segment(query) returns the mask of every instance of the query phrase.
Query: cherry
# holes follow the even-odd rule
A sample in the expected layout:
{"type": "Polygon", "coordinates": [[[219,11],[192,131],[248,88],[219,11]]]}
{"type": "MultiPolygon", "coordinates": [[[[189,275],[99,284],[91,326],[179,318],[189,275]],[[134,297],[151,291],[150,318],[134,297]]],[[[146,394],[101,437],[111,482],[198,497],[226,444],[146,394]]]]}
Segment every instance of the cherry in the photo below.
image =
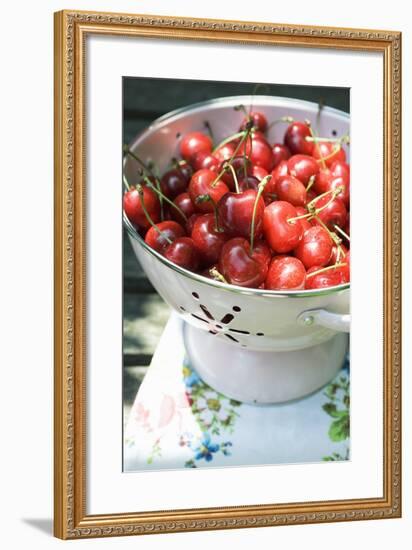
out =
{"type": "Polygon", "coordinates": [[[251,237],[251,225],[256,199],[257,201],[254,225],[254,237],[260,236],[262,232],[263,220],[263,214],[265,207],[264,201],[260,196],[257,200],[257,193],[254,189],[249,189],[240,193],[228,193],[222,197],[218,204],[218,215],[219,223],[228,235],[249,238],[251,237]]]}
{"type": "Polygon", "coordinates": [[[269,247],[264,240],[259,240],[254,243],[254,246],[252,256],[255,260],[259,262],[264,266],[266,266],[266,270],[268,269],[270,262],[272,258],[272,253],[269,247]]]}
{"type": "Polygon", "coordinates": [[[166,172],[161,179],[161,190],[168,198],[173,199],[180,194],[186,191],[188,183],[185,177],[182,172],[178,169],[173,169],[166,172]]]}
{"type": "Polygon", "coordinates": [[[287,129],[285,135],[284,139],[284,143],[288,148],[292,155],[297,154],[312,155],[313,149],[313,142],[306,141],[306,137],[311,137],[311,131],[309,127],[306,123],[295,121],[290,124],[287,129]]]}
{"type": "MultiPolygon", "coordinates": [[[[309,217],[305,217],[307,218],[302,218],[299,220],[301,224],[303,231],[303,232],[313,226],[309,220],[309,217]]],[[[308,213],[307,209],[303,207],[299,206],[296,207],[296,212],[299,217],[302,216],[307,215],[308,213]]]]}
{"type": "Polygon", "coordinates": [[[289,256],[275,256],[272,260],[268,270],[265,282],[265,288],[271,290],[297,290],[304,289],[305,285],[306,273],[305,267],[299,259],[289,256]]]}
{"type": "Polygon", "coordinates": [[[250,171],[250,175],[257,179],[260,182],[263,178],[267,176],[269,172],[267,170],[260,166],[256,165],[252,165],[250,171]]]}
{"type": "Polygon", "coordinates": [[[230,163],[233,169],[234,170],[229,169],[225,160],[219,167],[218,173],[223,172],[221,178],[228,186],[231,190],[235,190],[235,184],[233,170],[236,176],[239,180],[239,178],[244,177],[246,167],[246,174],[249,175],[251,174],[251,163],[249,159],[242,156],[236,156],[230,163]],[[224,169],[226,165],[226,171],[224,169]]]}
{"type": "Polygon", "coordinates": [[[257,112],[250,112],[248,116],[244,119],[240,127],[240,130],[244,130],[249,127],[252,122],[252,127],[257,130],[261,132],[265,132],[267,130],[268,124],[267,120],[264,114],[256,111],[257,112]]]}
{"type": "Polygon", "coordinates": [[[211,170],[203,169],[194,173],[189,184],[188,192],[197,211],[206,213],[214,211],[214,205],[230,190],[222,180],[216,180],[216,173],[211,170]],[[209,197],[210,200],[204,200],[204,197],[209,197]]]}
{"type": "Polygon", "coordinates": [[[272,167],[273,161],[272,155],[272,151],[268,143],[262,139],[252,137],[251,141],[250,139],[246,140],[245,146],[241,145],[240,150],[243,152],[244,149],[246,155],[252,163],[258,166],[262,167],[268,171],[270,171],[272,167]]]}
{"type": "Polygon", "coordinates": [[[225,144],[221,146],[213,152],[213,155],[218,159],[219,163],[223,163],[223,162],[228,160],[232,157],[235,152],[236,148],[236,144],[232,141],[225,144]]]}
{"type": "Polygon", "coordinates": [[[350,250],[348,250],[345,256],[341,261],[344,265],[340,268],[342,277],[342,283],[346,283],[350,282],[350,250]]]}
{"type": "Polygon", "coordinates": [[[317,160],[323,164],[323,161],[327,167],[331,167],[334,162],[338,161],[345,162],[346,158],[345,151],[339,143],[327,142],[318,141],[313,148],[312,154],[313,158],[317,160]]]}
{"type": "Polygon", "coordinates": [[[217,262],[220,256],[221,250],[224,244],[228,239],[228,235],[216,228],[215,217],[213,214],[204,214],[197,217],[193,224],[191,236],[200,254],[203,265],[210,265],[217,262]]]}
{"type": "Polygon", "coordinates": [[[321,168],[314,181],[313,188],[316,193],[321,194],[327,191],[334,190],[339,187],[343,187],[343,191],[337,196],[346,204],[344,205],[349,206],[350,198],[349,173],[348,169],[345,167],[346,163],[338,162],[332,164],[331,168],[321,168]]]}
{"type": "Polygon", "coordinates": [[[186,223],[185,227],[188,234],[191,235],[195,221],[201,216],[204,215],[198,212],[196,213],[191,215],[186,223]]]}
{"type": "Polygon", "coordinates": [[[310,203],[313,199],[315,199],[317,195],[316,194],[313,190],[314,189],[308,189],[306,193],[306,204],[305,206],[310,203]]]}
{"type": "Polygon", "coordinates": [[[291,153],[287,146],[284,145],[279,143],[275,143],[272,147],[272,157],[273,161],[272,168],[273,169],[277,167],[281,161],[285,161],[289,159],[291,157],[291,153]]]}
{"type": "Polygon", "coordinates": [[[190,180],[193,173],[193,169],[191,165],[188,162],[184,161],[176,162],[175,160],[175,167],[181,174],[188,184],[190,180]]]}
{"type": "MultiPolygon", "coordinates": [[[[318,198],[320,199],[315,199],[313,203],[316,209],[321,209],[317,216],[330,230],[335,231],[335,225],[343,228],[345,226],[347,218],[347,211],[343,201],[339,198],[331,199],[331,195],[325,195],[318,198]]],[[[315,217],[314,222],[316,224],[318,223],[315,217]]]]}
{"type": "Polygon", "coordinates": [[[191,165],[195,171],[202,169],[209,169],[213,171],[217,172],[219,168],[219,161],[214,155],[209,152],[199,151],[198,153],[194,154],[191,160],[191,165]]]}
{"type": "Polygon", "coordinates": [[[304,266],[308,269],[314,266],[324,266],[328,264],[332,253],[333,242],[330,236],[324,228],[320,226],[313,226],[304,232],[303,237],[294,251],[295,256],[300,259],[304,266]]]}
{"type": "Polygon", "coordinates": [[[338,245],[334,244],[336,245],[333,245],[332,250],[331,257],[328,263],[328,265],[333,265],[336,263],[346,262],[346,257],[348,253],[348,251],[346,247],[342,244],[339,245],[341,249],[341,251],[339,255],[338,254],[338,245]]]}
{"type": "Polygon", "coordinates": [[[295,177],[287,175],[279,179],[278,180],[275,187],[275,193],[279,200],[288,202],[294,206],[304,206],[306,203],[306,189],[302,182],[295,177]]]}
{"type": "Polygon", "coordinates": [[[250,244],[245,238],[237,237],[228,241],[223,245],[219,261],[219,270],[226,280],[230,283],[238,286],[256,288],[260,286],[264,281],[267,273],[267,266],[258,259],[255,259],[250,252],[250,244]]]}
{"type": "Polygon", "coordinates": [[[319,165],[313,157],[307,155],[297,154],[291,157],[287,162],[288,168],[290,174],[298,179],[306,186],[309,182],[310,178],[316,175],[319,171],[319,165]]]}
{"type": "Polygon", "coordinates": [[[163,254],[169,245],[175,240],[185,235],[185,231],[181,225],[174,221],[164,221],[155,225],[155,227],[150,227],[145,236],[145,241],[148,245],[159,253],[163,254]]]}
{"type": "Polygon", "coordinates": [[[207,135],[203,133],[199,132],[190,132],[183,137],[180,143],[180,151],[181,155],[185,160],[189,162],[192,157],[197,153],[201,151],[209,153],[212,151],[212,146],[213,146],[211,138],[207,135]]]}
{"type": "Polygon", "coordinates": [[[175,264],[191,271],[196,271],[199,266],[199,254],[194,242],[190,237],[179,237],[172,242],[166,249],[164,253],[164,256],[175,264]]]}
{"type": "Polygon", "coordinates": [[[245,177],[247,178],[241,178],[238,180],[239,190],[241,192],[251,189],[257,190],[258,189],[259,181],[256,177],[250,176],[245,177]]]}
{"type": "Polygon", "coordinates": [[[126,214],[131,223],[139,230],[145,230],[152,226],[144,210],[145,208],[154,224],[160,220],[160,204],[157,195],[149,187],[142,186],[141,189],[143,196],[144,209],[138,189],[133,187],[124,194],[123,199],[123,207],[126,214]]]}
{"type": "Polygon", "coordinates": [[[342,276],[341,271],[337,268],[332,268],[329,270],[320,272],[320,273],[310,276],[311,272],[312,273],[323,270],[321,266],[314,266],[307,270],[305,289],[316,289],[325,288],[342,284],[342,276]]]}
{"type": "Polygon", "coordinates": [[[265,207],[263,218],[263,230],[266,240],[269,245],[276,253],[280,254],[292,251],[298,244],[302,238],[303,230],[300,220],[287,221],[298,216],[297,212],[294,206],[287,202],[283,201],[274,201],[265,207]]]}
{"type": "Polygon", "coordinates": [[[184,226],[187,222],[190,217],[195,213],[195,208],[191,199],[189,193],[185,192],[180,194],[174,199],[174,203],[183,213],[186,217],[186,219],[180,214],[178,210],[174,208],[170,208],[170,212],[171,218],[179,223],[184,226]]]}

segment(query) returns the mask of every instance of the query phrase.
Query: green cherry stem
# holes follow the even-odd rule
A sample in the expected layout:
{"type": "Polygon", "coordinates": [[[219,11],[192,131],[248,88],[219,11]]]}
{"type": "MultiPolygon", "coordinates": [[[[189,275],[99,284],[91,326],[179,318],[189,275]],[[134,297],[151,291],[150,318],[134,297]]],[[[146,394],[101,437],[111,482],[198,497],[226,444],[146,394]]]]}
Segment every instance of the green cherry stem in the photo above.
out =
{"type": "Polygon", "coordinates": [[[270,174],[262,179],[259,184],[257,194],[255,200],[252,214],[252,218],[250,228],[250,253],[253,254],[254,246],[254,240],[255,222],[256,212],[258,203],[266,185],[272,177],[270,174]]]}
{"type": "Polygon", "coordinates": [[[306,276],[307,278],[312,277],[321,273],[327,272],[328,271],[332,269],[335,269],[339,267],[343,267],[347,266],[347,263],[336,263],[336,264],[329,266],[323,268],[307,274],[306,276]]]}
{"type": "Polygon", "coordinates": [[[233,167],[231,164],[227,164],[226,166],[232,173],[236,190],[236,193],[240,194],[240,190],[238,181],[235,169],[233,167]]]}
{"type": "Polygon", "coordinates": [[[306,189],[307,193],[313,185],[315,181],[316,177],[315,175],[312,175],[309,180],[307,185],[306,189]]]}
{"type": "MultiPolygon", "coordinates": [[[[250,133],[250,130],[248,129],[236,135],[241,135],[242,137],[240,140],[231,157],[225,162],[223,167],[214,180],[211,185],[211,187],[215,187],[222,176],[226,171],[227,169],[227,165],[231,165],[232,162],[235,157],[241,146],[248,137],[250,133]]],[[[232,138],[231,140],[228,141],[232,141],[232,138]]]]}
{"type": "Polygon", "coordinates": [[[335,223],[334,227],[337,232],[339,232],[350,244],[350,236],[343,230],[337,225],[335,223]]]}
{"type": "Polygon", "coordinates": [[[308,136],[304,139],[309,142],[318,142],[333,143],[344,144],[342,143],[349,144],[350,142],[350,138],[348,134],[346,134],[338,138],[328,138],[312,136],[308,136]]]}
{"type": "Polygon", "coordinates": [[[344,190],[344,186],[340,186],[335,189],[331,189],[317,196],[313,199],[307,205],[308,209],[315,205],[317,201],[321,198],[330,194],[332,194],[332,197],[330,201],[322,207],[321,206],[322,209],[329,205],[331,201],[333,200],[344,190]]]}
{"type": "Polygon", "coordinates": [[[165,195],[163,194],[161,190],[154,186],[150,180],[146,177],[145,176],[144,180],[147,184],[147,188],[148,187],[154,191],[158,196],[160,200],[164,200],[166,202],[171,206],[182,216],[186,223],[188,221],[187,217],[181,209],[171,200],[165,195]]]}
{"type": "Polygon", "coordinates": [[[170,244],[172,244],[172,242],[157,226],[153,221],[151,217],[146,208],[144,201],[144,196],[143,189],[142,185],[138,184],[136,187],[137,191],[138,191],[141,202],[142,209],[147,219],[150,224],[160,236],[161,236],[170,244]]]}
{"type": "Polygon", "coordinates": [[[319,161],[321,162],[324,169],[326,169],[326,164],[325,160],[322,155],[318,141],[317,142],[316,137],[309,120],[307,120],[306,123],[308,127],[311,134],[311,136],[314,140],[315,144],[315,148],[316,146],[320,159],[319,158],[318,163],[319,161]]]}
{"type": "Polygon", "coordinates": [[[236,139],[241,138],[243,137],[246,132],[246,130],[242,130],[244,131],[238,132],[226,138],[222,141],[213,149],[212,154],[216,152],[217,150],[225,145],[230,142],[236,139]]]}
{"type": "Polygon", "coordinates": [[[205,195],[200,195],[195,199],[195,203],[197,204],[205,202],[211,202],[213,207],[214,212],[215,226],[215,230],[216,232],[220,232],[224,231],[220,228],[218,221],[218,213],[217,206],[215,202],[209,194],[203,194],[205,195]]]}
{"type": "Polygon", "coordinates": [[[276,125],[280,123],[290,123],[294,122],[294,118],[291,116],[284,116],[271,122],[268,127],[267,130],[269,130],[276,125]]]}
{"type": "Polygon", "coordinates": [[[223,283],[228,284],[228,282],[222,274],[218,271],[216,267],[213,267],[209,269],[209,273],[213,278],[215,280],[223,283]]]}

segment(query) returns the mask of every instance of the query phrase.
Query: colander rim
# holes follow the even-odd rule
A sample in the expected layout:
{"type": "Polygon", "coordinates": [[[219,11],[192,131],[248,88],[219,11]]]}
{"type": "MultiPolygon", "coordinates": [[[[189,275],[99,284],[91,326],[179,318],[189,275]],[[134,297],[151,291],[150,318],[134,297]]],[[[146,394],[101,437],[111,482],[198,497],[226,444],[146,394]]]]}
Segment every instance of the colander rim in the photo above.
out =
{"type": "MultiPolygon", "coordinates": [[[[315,296],[325,296],[342,292],[350,289],[350,282],[322,289],[316,289],[281,291],[243,287],[224,283],[206,277],[183,268],[173,263],[148,245],[136,230],[126,215],[123,210],[123,222],[130,236],[134,239],[150,254],[155,257],[162,263],[180,274],[200,283],[224,290],[245,295],[268,297],[284,297],[305,298],[315,296]]],[[[233,103],[239,101],[243,98],[252,96],[245,95],[241,96],[231,96],[211,99],[189,105],[169,112],[156,119],[146,128],[141,132],[137,134],[129,146],[130,149],[147,134],[154,132],[161,126],[177,116],[200,109],[209,105],[228,103],[228,107],[233,107],[233,103]]],[[[279,106],[281,103],[315,107],[319,107],[316,103],[305,100],[289,98],[278,96],[254,95],[253,99],[258,102],[263,100],[270,101],[276,100],[279,106]]],[[[336,114],[343,118],[349,118],[349,114],[331,107],[325,106],[322,111],[336,114]]],[[[123,168],[126,161],[126,156],[123,161],[123,168]]]]}

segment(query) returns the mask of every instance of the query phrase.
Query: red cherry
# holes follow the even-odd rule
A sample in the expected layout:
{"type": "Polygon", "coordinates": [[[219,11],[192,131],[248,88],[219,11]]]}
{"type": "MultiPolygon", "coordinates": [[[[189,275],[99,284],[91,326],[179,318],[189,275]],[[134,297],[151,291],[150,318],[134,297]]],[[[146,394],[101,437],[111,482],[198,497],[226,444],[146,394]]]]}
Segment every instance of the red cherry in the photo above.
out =
{"type": "MultiPolygon", "coordinates": [[[[195,208],[191,199],[189,193],[185,192],[177,196],[173,201],[180,209],[188,220],[195,212],[195,208]]],[[[171,218],[179,223],[183,226],[185,225],[186,221],[176,208],[170,207],[170,212],[171,218]]]]}
{"type": "Polygon", "coordinates": [[[254,165],[252,165],[250,171],[250,175],[257,179],[259,181],[260,181],[270,173],[267,170],[260,166],[254,165]]]}
{"type": "MultiPolygon", "coordinates": [[[[138,190],[134,188],[132,188],[123,195],[123,207],[126,214],[132,224],[138,229],[143,230],[148,229],[151,225],[142,207],[141,199],[138,190]]],[[[145,207],[153,223],[157,223],[160,219],[160,204],[157,195],[149,187],[142,186],[144,208],[145,207]]]]}
{"type": "Polygon", "coordinates": [[[272,169],[276,168],[280,163],[281,161],[285,161],[289,159],[291,156],[290,150],[284,145],[279,143],[275,143],[272,147],[272,158],[273,160],[272,169]]]}
{"type": "Polygon", "coordinates": [[[252,140],[248,139],[245,144],[240,147],[240,154],[245,153],[252,163],[262,167],[269,171],[271,170],[273,162],[272,155],[272,151],[268,143],[262,139],[252,137],[252,140]]]}
{"type": "Polygon", "coordinates": [[[169,260],[183,268],[193,271],[197,270],[199,266],[199,253],[192,239],[188,237],[178,237],[173,243],[169,245],[165,251],[164,256],[169,260]]]}
{"type": "MultiPolygon", "coordinates": [[[[333,265],[337,263],[338,255],[338,246],[333,244],[331,257],[328,263],[328,265],[333,265]]],[[[344,262],[345,262],[345,259],[348,252],[347,248],[342,244],[340,244],[340,246],[343,251],[343,254],[342,251],[339,257],[339,263],[344,262]]]]}
{"type": "Polygon", "coordinates": [[[255,129],[261,132],[265,132],[267,129],[268,123],[266,118],[264,114],[256,111],[257,112],[250,112],[248,116],[243,121],[240,127],[241,132],[247,128],[250,121],[255,129]]]}
{"type": "Polygon", "coordinates": [[[302,237],[303,231],[302,226],[299,220],[288,221],[289,219],[297,217],[297,212],[294,206],[287,202],[283,201],[275,201],[266,206],[264,211],[263,222],[263,230],[265,238],[272,250],[280,254],[289,252],[297,246],[302,237]]]}
{"type": "MultiPolygon", "coordinates": [[[[222,197],[218,204],[218,213],[219,223],[228,235],[249,238],[251,237],[251,226],[253,213],[257,196],[257,192],[253,189],[249,189],[240,193],[228,193],[222,197]]],[[[254,236],[257,237],[261,235],[263,222],[263,214],[265,207],[263,199],[259,197],[256,208],[254,223],[254,236]]]]}
{"type": "Polygon", "coordinates": [[[312,155],[313,147],[313,142],[306,141],[306,137],[310,137],[311,133],[310,129],[307,124],[297,121],[290,124],[286,131],[284,139],[284,143],[289,149],[292,155],[299,154],[312,155]]]}
{"type": "Polygon", "coordinates": [[[344,202],[346,206],[349,206],[350,197],[349,180],[349,172],[346,168],[344,163],[338,162],[331,166],[335,169],[321,168],[318,174],[316,175],[313,187],[316,193],[321,194],[331,190],[337,189],[338,187],[342,187],[345,189],[337,196],[344,202]]]}
{"type": "Polygon", "coordinates": [[[195,221],[202,215],[202,214],[198,212],[190,216],[186,224],[186,230],[189,235],[191,235],[195,221]]]}
{"type": "Polygon", "coordinates": [[[185,161],[180,161],[178,164],[177,169],[181,174],[186,181],[188,184],[190,180],[193,173],[193,169],[191,165],[185,161]]]}
{"type": "MultiPolygon", "coordinates": [[[[311,222],[310,222],[308,216],[307,218],[303,218],[299,220],[301,224],[303,231],[304,232],[312,226],[311,222]]],[[[308,213],[307,209],[303,207],[297,206],[296,209],[297,215],[300,216],[308,214],[308,213]]]]}
{"type": "MultiPolygon", "coordinates": [[[[343,201],[338,198],[331,200],[331,195],[324,195],[314,201],[313,203],[317,209],[321,209],[317,216],[329,229],[333,231],[335,230],[334,226],[336,225],[342,228],[345,226],[347,218],[347,211],[343,201]]],[[[318,224],[316,218],[314,218],[314,224],[318,224]]]]}
{"type": "Polygon", "coordinates": [[[173,241],[185,235],[185,231],[181,225],[174,221],[162,221],[155,225],[160,232],[160,234],[153,226],[148,230],[145,237],[145,241],[148,245],[162,255],[170,244],[169,241],[173,241]]]}
{"type": "Polygon", "coordinates": [[[288,202],[294,206],[304,206],[306,203],[306,189],[302,182],[298,179],[292,176],[288,176],[281,177],[277,182],[275,188],[275,193],[279,200],[288,202]]]}
{"type": "Polygon", "coordinates": [[[212,151],[212,146],[213,146],[211,138],[207,135],[203,133],[199,132],[190,132],[183,137],[180,143],[180,151],[181,155],[185,160],[189,162],[192,157],[197,153],[201,151],[209,153],[212,151]]]}
{"type": "Polygon", "coordinates": [[[267,267],[257,259],[254,259],[250,252],[250,244],[246,239],[238,237],[229,240],[223,245],[219,262],[219,270],[228,282],[235,285],[246,287],[257,288],[262,284],[266,277],[267,267]]]}
{"type": "Polygon", "coordinates": [[[333,176],[338,177],[342,177],[345,184],[349,184],[350,178],[350,167],[346,162],[340,161],[334,161],[331,166],[330,169],[333,176]]]}
{"type": "Polygon", "coordinates": [[[309,276],[310,274],[323,268],[320,266],[314,266],[307,270],[305,289],[317,289],[330,287],[335,286],[342,284],[342,275],[339,269],[331,269],[315,275],[309,276]]]}
{"type": "Polygon", "coordinates": [[[258,190],[259,180],[256,178],[252,176],[248,176],[245,178],[240,178],[238,181],[239,188],[240,192],[241,192],[245,191],[249,189],[258,190]]]}
{"type": "Polygon", "coordinates": [[[313,147],[312,156],[322,164],[321,159],[325,159],[324,161],[327,167],[331,167],[334,162],[338,161],[345,162],[346,156],[344,149],[336,143],[328,142],[324,142],[320,141],[313,147]]]}
{"type": "MultiPolygon", "coordinates": [[[[246,174],[249,175],[251,174],[251,163],[249,159],[244,157],[237,156],[230,163],[238,179],[244,177],[245,173],[245,166],[246,168],[246,174]]],[[[227,167],[221,178],[228,186],[230,190],[235,190],[235,183],[232,170],[227,167]]],[[[226,164],[225,160],[219,167],[218,171],[221,172],[226,164]]]]}
{"type": "Polygon", "coordinates": [[[161,181],[161,187],[162,191],[167,197],[172,199],[185,191],[186,191],[188,183],[185,177],[182,172],[178,169],[173,169],[168,171],[162,176],[161,181]]]}
{"type": "Polygon", "coordinates": [[[213,154],[217,159],[219,163],[220,164],[230,159],[233,155],[236,149],[236,144],[232,141],[233,142],[229,142],[215,150],[213,154]]]}
{"type": "Polygon", "coordinates": [[[198,217],[194,222],[193,227],[191,232],[191,236],[200,254],[201,260],[204,265],[210,265],[217,262],[220,256],[221,249],[229,237],[222,231],[218,231],[216,228],[215,218],[214,214],[206,214],[198,217]]]}
{"type": "Polygon", "coordinates": [[[219,180],[215,183],[216,177],[216,173],[210,170],[203,169],[194,173],[191,179],[188,190],[193,203],[197,211],[206,213],[214,211],[214,204],[218,203],[222,196],[229,192],[229,189],[223,181],[219,180]],[[207,201],[202,201],[200,197],[209,196],[211,200],[207,201]]]}
{"type": "Polygon", "coordinates": [[[305,231],[301,240],[294,251],[295,256],[300,259],[304,266],[308,269],[314,266],[325,266],[329,261],[331,256],[333,243],[332,239],[324,228],[320,226],[313,226],[305,231]]]}
{"type": "Polygon", "coordinates": [[[306,194],[306,204],[305,206],[309,204],[312,200],[316,198],[317,194],[316,196],[315,190],[314,192],[313,189],[309,189],[306,194]]]}
{"type": "Polygon", "coordinates": [[[191,165],[194,171],[197,171],[203,169],[209,169],[217,172],[219,168],[219,161],[214,155],[209,152],[204,151],[200,151],[194,155],[191,159],[191,165]]]}
{"type": "Polygon", "coordinates": [[[341,263],[346,264],[340,268],[341,273],[342,283],[345,283],[350,282],[350,250],[348,250],[345,256],[341,261],[341,263]]]}
{"type": "Polygon", "coordinates": [[[300,180],[305,186],[308,184],[311,177],[316,175],[319,171],[319,166],[317,162],[311,156],[298,154],[293,156],[287,161],[289,172],[290,174],[300,180]]]}
{"type": "Polygon", "coordinates": [[[254,244],[254,249],[251,257],[266,267],[266,272],[269,266],[272,257],[272,252],[271,250],[264,240],[257,240],[254,244]]]}
{"type": "Polygon", "coordinates": [[[269,267],[265,282],[265,288],[271,290],[297,290],[304,289],[305,285],[306,273],[305,267],[299,259],[289,256],[282,257],[278,256],[274,257],[269,267]]]}

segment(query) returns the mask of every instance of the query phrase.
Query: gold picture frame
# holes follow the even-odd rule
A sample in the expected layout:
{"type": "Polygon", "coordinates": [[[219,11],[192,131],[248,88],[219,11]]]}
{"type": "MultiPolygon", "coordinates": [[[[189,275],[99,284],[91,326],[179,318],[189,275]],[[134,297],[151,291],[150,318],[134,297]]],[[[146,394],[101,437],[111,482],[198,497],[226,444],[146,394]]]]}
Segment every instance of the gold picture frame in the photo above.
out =
{"type": "Polygon", "coordinates": [[[54,412],[55,445],[54,450],[54,532],[57,537],[66,539],[266,526],[329,522],[400,517],[401,513],[401,33],[381,30],[367,30],[231,21],[193,19],[177,17],[72,11],[61,11],[55,14],[55,246],[55,353],[54,412]],[[86,120],[84,92],[85,66],[85,37],[90,34],[241,43],[380,52],[384,63],[384,126],[384,318],[383,375],[384,447],[383,498],[227,507],[86,516],[85,420],[86,409],[85,374],[86,365],[85,288],[86,253],[85,248],[85,214],[84,141],[86,120]]]}

